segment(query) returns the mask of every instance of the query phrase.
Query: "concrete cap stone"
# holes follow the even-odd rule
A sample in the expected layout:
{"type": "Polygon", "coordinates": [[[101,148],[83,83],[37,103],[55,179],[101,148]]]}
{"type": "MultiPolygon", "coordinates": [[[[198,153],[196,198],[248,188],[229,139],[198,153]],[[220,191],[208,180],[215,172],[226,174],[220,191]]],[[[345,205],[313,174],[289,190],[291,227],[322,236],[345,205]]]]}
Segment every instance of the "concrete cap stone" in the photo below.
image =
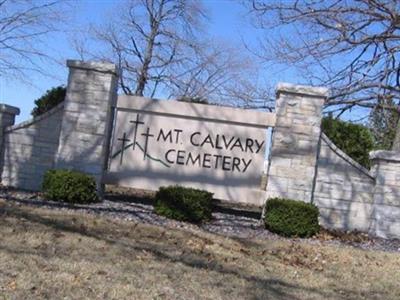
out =
{"type": "Polygon", "coordinates": [[[115,75],[118,75],[118,70],[116,65],[111,63],[106,62],[102,62],[88,61],[89,62],[78,60],[67,60],[67,67],[72,68],[83,69],[96,71],[104,73],[111,73],[115,75]]]}
{"type": "Polygon", "coordinates": [[[369,156],[371,160],[378,160],[395,161],[400,162],[400,152],[394,151],[380,150],[376,150],[378,151],[371,151],[369,154],[369,156]]]}
{"type": "Polygon", "coordinates": [[[0,102],[0,113],[5,113],[15,115],[19,115],[20,113],[20,109],[18,107],[10,106],[12,105],[2,104],[0,102]]]}
{"type": "Polygon", "coordinates": [[[290,93],[304,95],[321,97],[326,98],[329,96],[329,88],[300,85],[293,84],[281,82],[277,84],[276,92],[277,94],[282,93],[290,93]]]}

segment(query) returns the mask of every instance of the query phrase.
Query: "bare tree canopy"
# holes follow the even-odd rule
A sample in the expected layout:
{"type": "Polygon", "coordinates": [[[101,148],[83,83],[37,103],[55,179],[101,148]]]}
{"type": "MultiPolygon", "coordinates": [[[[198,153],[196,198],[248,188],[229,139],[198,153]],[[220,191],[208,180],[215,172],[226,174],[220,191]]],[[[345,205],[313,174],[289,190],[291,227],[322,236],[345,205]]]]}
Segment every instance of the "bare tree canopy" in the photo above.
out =
{"type": "Polygon", "coordinates": [[[292,64],[298,67],[307,78],[311,84],[319,84],[328,86],[333,90],[328,105],[334,105],[332,109],[340,113],[355,106],[372,108],[380,105],[385,106],[388,102],[381,99],[391,98],[396,105],[384,108],[398,109],[400,94],[400,2],[396,0],[350,0],[346,1],[332,0],[264,1],[253,0],[250,5],[251,10],[256,18],[257,23],[261,28],[270,30],[274,32],[274,38],[267,39],[263,45],[263,55],[265,59],[288,65],[292,64]]]}
{"type": "Polygon", "coordinates": [[[62,1],[24,0],[0,0],[0,76],[6,78],[23,79],[27,72],[34,71],[43,73],[43,60],[49,58],[48,49],[42,40],[50,33],[57,31],[57,26],[63,18],[61,9],[62,1]]]}
{"type": "Polygon", "coordinates": [[[212,102],[227,103],[246,107],[251,105],[268,106],[270,97],[263,86],[259,93],[256,88],[257,80],[248,80],[245,85],[246,72],[256,74],[256,65],[233,47],[214,40],[208,37],[205,28],[205,24],[208,19],[207,12],[200,1],[172,0],[128,0],[120,3],[115,16],[110,17],[109,23],[104,26],[98,26],[93,28],[94,35],[101,46],[106,46],[106,50],[95,53],[89,50],[89,55],[96,58],[117,63],[121,71],[120,86],[124,93],[150,97],[159,97],[207,100],[212,102]],[[252,90],[246,90],[251,86],[252,90]]]}
{"type": "Polygon", "coordinates": [[[120,83],[122,88],[125,93],[143,96],[144,94],[153,95],[158,86],[168,79],[168,71],[174,65],[182,64],[187,57],[189,51],[196,51],[195,45],[190,44],[194,37],[194,32],[203,17],[203,8],[194,2],[167,0],[133,0],[122,3],[117,11],[122,13],[104,27],[96,29],[97,38],[107,43],[114,56],[123,72],[123,77],[120,83]]]}

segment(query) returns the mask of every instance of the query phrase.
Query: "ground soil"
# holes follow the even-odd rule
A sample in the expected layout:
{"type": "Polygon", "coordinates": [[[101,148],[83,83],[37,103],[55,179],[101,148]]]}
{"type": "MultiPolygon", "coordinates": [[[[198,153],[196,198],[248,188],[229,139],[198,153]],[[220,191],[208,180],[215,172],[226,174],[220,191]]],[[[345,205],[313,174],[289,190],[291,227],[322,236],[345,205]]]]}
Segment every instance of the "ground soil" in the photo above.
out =
{"type": "Polygon", "coordinates": [[[367,250],[317,241],[304,241],[276,238],[244,238],[213,233],[198,226],[183,227],[147,224],[141,221],[121,219],[106,215],[92,214],[84,210],[48,208],[9,199],[0,201],[0,299],[226,299],[400,299],[400,254],[396,251],[367,250]]]}

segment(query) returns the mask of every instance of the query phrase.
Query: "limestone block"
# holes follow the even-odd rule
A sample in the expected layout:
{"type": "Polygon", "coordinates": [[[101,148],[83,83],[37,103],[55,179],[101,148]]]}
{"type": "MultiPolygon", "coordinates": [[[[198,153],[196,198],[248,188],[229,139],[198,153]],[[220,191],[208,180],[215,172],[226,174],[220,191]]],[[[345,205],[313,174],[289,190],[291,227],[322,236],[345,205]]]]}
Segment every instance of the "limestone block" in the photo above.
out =
{"type": "MultiPolygon", "coordinates": [[[[289,178],[289,183],[290,181],[289,187],[297,189],[298,188],[306,187],[309,188],[310,184],[310,182],[307,177],[308,176],[302,176],[297,174],[291,178],[289,178]]],[[[297,171],[296,169],[295,172],[297,171]]]]}
{"type": "Polygon", "coordinates": [[[56,159],[56,166],[59,167],[73,168],[96,176],[98,186],[100,186],[102,175],[106,160],[105,153],[107,153],[109,129],[111,117],[112,105],[115,104],[117,81],[117,76],[116,67],[112,64],[75,61],[68,61],[67,64],[70,68],[70,72],[65,107],[56,159]]]}
{"type": "Polygon", "coordinates": [[[310,175],[308,174],[313,174],[314,170],[312,167],[300,167],[295,169],[295,171],[292,167],[276,166],[272,166],[272,164],[269,170],[269,174],[272,176],[278,176],[284,178],[290,178],[301,179],[306,178],[310,175]]]}
{"type": "Polygon", "coordinates": [[[381,205],[374,205],[372,216],[373,219],[372,224],[370,229],[370,233],[384,238],[398,238],[400,235],[400,207],[395,206],[381,205]]]}
{"type": "Polygon", "coordinates": [[[325,227],[335,229],[347,231],[352,231],[356,230],[360,231],[367,232],[370,226],[370,220],[368,215],[360,215],[359,211],[352,210],[348,211],[320,208],[320,224],[325,227]]]}
{"type": "Polygon", "coordinates": [[[296,133],[301,135],[305,135],[308,136],[313,134],[314,132],[314,126],[308,125],[302,125],[294,124],[290,129],[291,132],[296,133]]]}
{"type": "Polygon", "coordinates": [[[323,89],[304,86],[297,86],[285,84],[280,84],[277,89],[276,114],[276,125],[274,132],[271,153],[268,183],[273,179],[275,181],[272,185],[267,184],[267,195],[275,195],[279,186],[285,186],[285,189],[281,189],[281,196],[304,201],[310,201],[311,197],[316,166],[315,167],[318,148],[318,142],[320,135],[321,110],[327,95],[327,90],[323,89]],[[278,181],[283,180],[282,184],[278,181]],[[290,162],[290,166],[286,165],[290,162]],[[287,182],[283,181],[284,178],[287,182]]]}
{"type": "Polygon", "coordinates": [[[290,118],[282,118],[282,120],[280,120],[279,125],[280,128],[291,128],[291,127],[294,123],[294,119],[290,118]]]}
{"type": "Polygon", "coordinates": [[[291,158],[281,157],[277,157],[274,161],[274,165],[277,167],[281,166],[286,167],[290,167],[292,164],[293,160],[291,158]]]}
{"type": "Polygon", "coordinates": [[[287,192],[288,190],[289,181],[288,179],[276,176],[271,176],[270,175],[269,180],[267,183],[267,187],[268,191],[279,192],[287,192]]]}
{"type": "Polygon", "coordinates": [[[33,142],[33,137],[34,136],[21,133],[12,133],[8,134],[6,133],[4,137],[4,141],[5,143],[22,144],[32,144],[33,142]]]}

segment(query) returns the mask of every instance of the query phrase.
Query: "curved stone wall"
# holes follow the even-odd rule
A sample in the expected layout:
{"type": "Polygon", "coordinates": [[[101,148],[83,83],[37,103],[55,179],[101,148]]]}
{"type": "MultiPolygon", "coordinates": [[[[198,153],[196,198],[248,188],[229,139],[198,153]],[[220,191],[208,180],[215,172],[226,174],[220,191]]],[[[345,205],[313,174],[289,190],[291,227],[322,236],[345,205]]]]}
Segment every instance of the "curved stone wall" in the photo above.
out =
{"type": "Polygon", "coordinates": [[[313,197],[313,201],[320,209],[321,222],[325,227],[347,230],[353,230],[368,231],[370,226],[375,180],[371,173],[365,168],[359,164],[337,147],[326,135],[322,134],[319,154],[317,162],[317,172],[313,197]]]}
{"type": "Polygon", "coordinates": [[[4,134],[2,157],[1,181],[3,185],[17,187],[29,190],[40,190],[43,174],[49,169],[54,167],[54,160],[58,147],[62,116],[64,106],[63,102],[51,110],[40,116],[13,126],[5,127],[4,134]]]}

